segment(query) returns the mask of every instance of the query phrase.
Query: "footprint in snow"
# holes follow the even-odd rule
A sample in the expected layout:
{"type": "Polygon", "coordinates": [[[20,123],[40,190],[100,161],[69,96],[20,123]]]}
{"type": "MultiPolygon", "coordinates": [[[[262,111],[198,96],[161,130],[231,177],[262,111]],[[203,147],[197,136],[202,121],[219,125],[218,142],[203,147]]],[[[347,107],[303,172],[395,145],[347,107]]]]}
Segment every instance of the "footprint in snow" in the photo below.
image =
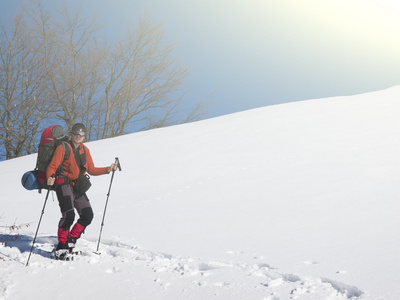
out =
{"type": "Polygon", "coordinates": [[[236,251],[230,250],[226,252],[227,254],[234,255],[240,255],[244,253],[244,251],[236,251]]]}
{"type": "Polygon", "coordinates": [[[218,287],[226,287],[230,286],[230,283],[226,282],[216,282],[214,285],[218,287]]]}

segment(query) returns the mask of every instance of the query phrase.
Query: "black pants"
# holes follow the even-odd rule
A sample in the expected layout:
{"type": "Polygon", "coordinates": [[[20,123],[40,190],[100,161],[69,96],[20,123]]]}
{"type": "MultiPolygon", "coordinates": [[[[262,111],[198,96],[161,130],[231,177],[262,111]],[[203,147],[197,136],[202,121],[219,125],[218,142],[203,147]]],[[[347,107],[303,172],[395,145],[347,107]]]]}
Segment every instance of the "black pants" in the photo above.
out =
{"type": "Polygon", "coordinates": [[[71,185],[61,185],[56,188],[56,194],[59,202],[60,210],[62,215],[58,225],[59,229],[58,234],[59,243],[63,243],[66,242],[69,231],[74,222],[75,218],[75,209],[80,217],[78,219],[71,231],[71,236],[75,237],[79,237],[84,229],[91,223],[94,216],[92,208],[88,198],[86,194],[80,195],[75,193],[71,185]]]}

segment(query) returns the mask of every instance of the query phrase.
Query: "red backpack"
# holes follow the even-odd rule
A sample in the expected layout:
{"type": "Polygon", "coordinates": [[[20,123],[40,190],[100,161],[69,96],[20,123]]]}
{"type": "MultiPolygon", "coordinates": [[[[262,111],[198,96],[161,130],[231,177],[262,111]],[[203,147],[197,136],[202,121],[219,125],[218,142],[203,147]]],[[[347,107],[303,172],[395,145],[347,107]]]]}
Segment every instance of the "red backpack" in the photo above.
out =
{"type": "MultiPolygon", "coordinates": [[[[37,178],[42,188],[47,188],[46,175],[46,170],[53,157],[55,150],[59,145],[63,145],[64,151],[65,153],[63,162],[69,157],[70,153],[70,148],[67,142],[67,138],[64,131],[63,127],[59,125],[54,125],[45,129],[42,133],[38,151],[37,163],[35,168],[38,172],[37,178]]],[[[57,171],[55,175],[58,177],[63,177],[64,171],[63,164],[61,164],[57,171]]]]}

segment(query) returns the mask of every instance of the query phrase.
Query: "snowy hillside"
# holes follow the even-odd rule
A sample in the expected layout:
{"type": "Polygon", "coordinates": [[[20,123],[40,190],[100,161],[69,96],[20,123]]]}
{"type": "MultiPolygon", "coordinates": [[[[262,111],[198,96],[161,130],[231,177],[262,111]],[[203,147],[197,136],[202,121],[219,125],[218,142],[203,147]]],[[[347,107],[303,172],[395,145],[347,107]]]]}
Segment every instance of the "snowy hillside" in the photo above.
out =
{"type": "Polygon", "coordinates": [[[22,241],[14,242],[14,233],[2,232],[7,246],[0,246],[0,299],[214,299],[400,299],[400,111],[400,86],[378,92],[353,96],[313,100],[262,108],[193,123],[128,135],[87,144],[97,166],[110,165],[118,155],[123,171],[115,173],[102,235],[101,255],[94,254],[111,175],[92,177],[93,186],[88,192],[96,217],[76,246],[84,252],[72,262],[51,261],[47,256],[56,242],[57,225],[60,215],[55,193],[50,194],[34,251],[29,266],[25,266],[46,194],[25,191],[20,184],[22,174],[35,166],[36,155],[0,162],[0,186],[1,192],[0,225],[31,223],[30,227],[21,229],[22,241]]]}

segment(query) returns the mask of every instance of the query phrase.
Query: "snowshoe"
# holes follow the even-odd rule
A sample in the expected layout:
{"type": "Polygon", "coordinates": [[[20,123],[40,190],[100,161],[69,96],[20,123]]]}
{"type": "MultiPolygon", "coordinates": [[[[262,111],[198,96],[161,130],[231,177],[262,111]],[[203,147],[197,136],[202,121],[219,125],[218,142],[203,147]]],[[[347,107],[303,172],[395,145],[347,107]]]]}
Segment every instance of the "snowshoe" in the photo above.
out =
{"type": "Polygon", "coordinates": [[[68,249],[54,249],[50,255],[50,257],[51,259],[67,261],[72,261],[74,258],[74,254],[68,249]]]}

